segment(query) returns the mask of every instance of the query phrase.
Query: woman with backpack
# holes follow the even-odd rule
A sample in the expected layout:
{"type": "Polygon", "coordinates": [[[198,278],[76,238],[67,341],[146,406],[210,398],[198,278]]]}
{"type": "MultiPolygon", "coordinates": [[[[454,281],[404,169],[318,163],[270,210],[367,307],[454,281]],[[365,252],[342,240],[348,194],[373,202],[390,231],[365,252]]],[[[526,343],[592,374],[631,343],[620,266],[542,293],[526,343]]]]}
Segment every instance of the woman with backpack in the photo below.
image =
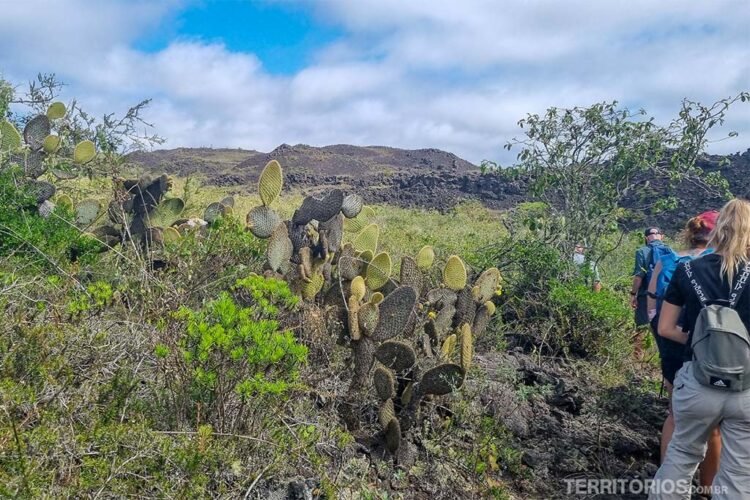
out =
{"type": "Polygon", "coordinates": [[[674,432],[662,464],[655,477],[649,499],[681,499],[690,497],[692,476],[706,452],[706,445],[713,428],[719,427],[722,440],[720,464],[711,489],[715,500],[750,498],[750,335],[750,292],[743,293],[750,278],[750,201],[734,199],[722,208],[708,244],[715,252],[694,260],[679,264],[665,294],[658,325],[658,332],[663,337],[685,345],[685,362],[676,374],[672,398],[672,411],[674,418],[674,432]]]}
{"type": "MultiPolygon", "coordinates": [[[[669,413],[663,425],[661,437],[660,455],[662,463],[674,429],[674,420],[671,409],[671,398],[675,374],[683,366],[685,345],[660,336],[657,330],[659,314],[665,293],[676,268],[680,263],[689,261],[711,252],[708,246],[710,233],[714,229],[719,212],[714,210],[704,212],[688,220],[679,238],[688,249],[680,252],[671,251],[664,253],[655,265],[648,288],[648,312],[659,353],[664,386],[670,399],[669,413]]],[[[710,487],[718,468],[721,445],[721,437],[718,429],[714,429],[709,440],[707,454],[700,467],[700,485],[710,487]]]]}

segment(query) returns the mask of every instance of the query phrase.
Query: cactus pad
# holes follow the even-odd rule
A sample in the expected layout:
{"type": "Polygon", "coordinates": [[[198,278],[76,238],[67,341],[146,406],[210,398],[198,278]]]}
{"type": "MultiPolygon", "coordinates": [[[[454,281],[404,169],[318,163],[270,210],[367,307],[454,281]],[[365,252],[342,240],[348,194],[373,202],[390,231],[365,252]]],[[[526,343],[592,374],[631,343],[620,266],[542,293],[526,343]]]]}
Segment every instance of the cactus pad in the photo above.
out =
{"type": "Polygon", "coordinates": [[[25,127],[23,133],[24,140],[29,147],[33,150],[36,151],[42,148],[45,138],[51,133],[51,126],[49,118],[45,115],[37,115],[28,122],[25,127]]]}
{"type": "Polygon", "coordinates": [[[372,294],[369,301],[371,304],[376,305],[380,304],[384,299],[384,294],[378,291],[372,294]]]}
{"type": "Polygon", "coordinates": [[[388,427],[388,423],[392,420],[396,418],[396,410],[393,405],[393,399],[387,399],[380,405],[380,409],[378,409],[378,421],[383,428],[384,429],[388,427]]]}
{"type": "Polygon", "coordinates": [[[227,215],[228,207],[218,202],[214,202],[216,203],[212,203],[205,209],[203,219],[210,224],[215,223],[218,219],[227,215]]]}
{"type": "Polygon", "coordinates": [[[348,309],[348,316],[347,318],[350,337],[354,341],[359,341],[362,337],[359,326],[358,314],[361,306],[355,296],[351,295],[347,301],[348,309]]]}
{"type": "Polygon", "coordinates": [[[480,307],[477,311],[473,321],[472,330],[475,337],[482,335],[486,330],[489,324],[491,316],[494,311],[495,305],[491,302],[487,302],[480,307]],[[492,305],[489,308],[487,304],[492,305]]]}
{"type": "Polygon", "coordinates": [[[272,234],[267,247],[266,254],[267,259],[270,266],[274,271],[280,272],[288,263],[292,256],[293,250],[292,243],[288,235],[286,226],[280,223],[272,234]]]}
{"type": "Polygon", "coordinates": [[[373,254],[370,250],[366,250],[366,251],[359,253],[358,256],[357,256],[362,263],[366,265],[367,264],[373,259],[373,254]]]}
{"type": "Polygon", "coordinates": [[[49,200],[45,200],[38,206],[38,212],[41,217],[46,219],[51,215],[55,208],[55,204],[49,200]]]}
{"type": "Polygon", "coordinates": [[[404,256],[401,261],[400,278],[400,284],[413,287],[419,295],[422,289],[423,277],[421,272],[418,268],[417,263],[411,256],[404,256]]]}
{"type": "Polygon", "coordinates": [[[373,376],[373,385],[380,400],[386,402],[395,396],[395,379],[391,370],[380,366],[375,369],[373,376]]]}
{"type": "Polygon", "coordinates": [[[53,168],[49,171],[59,180],[67,180],[74,179],[78,176],[75,173],[67,169],[57,168],[53,168]]]}
{"type": "Polygon", "coordinates": [[[313,270],[312,249],[309,247],[302,247],[298,253],[298,257],[302,271],[302,275],[303,279],[310,276],[313,270]]]}
{"type": "Polygon", "coordinates": [[[375,344],[369,337],[364,337],[352,343],[354,360],[354,381],[356,386],[364,388],[368,379],[368,374],[374,361],[374,355],[376,348],[375,344]]]}
{"type": "Polygon", "coordinates": [[[54,102],[48,107],[46,115],[50,120],[54,120],[59,119],[64,117],[66,113],[66,108],[64,103],[58,101],[54,102]]]}
{"type": "Polygon", "coordinates": [[[392,269],[392,263],[389,253],[383,252],[374,257],[369,263],[366,270],[366,275],[367,287],[372,290],[377,290],[384,286],[390,277],[392,269]]]}
{"type": "Polygon", "coordinates": [[[353,279],[361,273],[363,268],[362,264],[358,258],[353,256],[346,256],[342,255],[339,259],[338,264],[340,278],[349,280],[353,279]]]}
{"type": "Polygon", "coordinates": [[[396,289],[388,295],[385,298],[379,305],[379,320],[372,336],[375,341],[384,341],[401,334],[409,322],[410,316],[417,302],[417,298],[416,293],[413,288],[407,286],[403,286],[396,289]]]}
{"type": "Polygon", "coordinates": [[[29,183],[29,190],[30,194],[35,197],[37,205],[51,198],[55,195],[56,190],[55,186],[48,182],[44,181],[33,181],[29,183]]]}
{"type": "Polygon", "coordinates": [[[430,290],[427,294],[427,299],[429,303],[439,308],[444,307],[448,305],[455,305],[457,298],[457,294],[454,292],[445,288],[437,288],[430,290]]]}
{"type": "Polygon", "coordinates": [[[419,392],[422,394],[443,395],[448,394],[463,384],[464,376],[464,372],[460,365],[449,363],[445,363],[437,366],[425,372],[419,384],[419,392]]]}
{"type": "Polygon", "coordinates": [[[78,164],[85,164],[93,160],[96,156],[96,150],[95,146],[93,142],[88,140],[84,140],[77,144],[75,147],[73,155],[74,162],[78,164]]]}
{"type": "Polygon", "coordinates": [[[283,174],[279,162],[275,160],[271,160],[265,166],[259,178],[258,187],[261,200],[264,206],[270,206],[278,197],[281,192],[283,185],[283,174]]]}
{"type": "Polygon", "coordinates": [[[25,154],[24,168],[24,172],[26,176],[32,179],[35,179],[41,176],[46,172],[47,168],[44,162],[44,155],[37,151],[30,151],[25,154]]]}
{"type": "Polygon", "coordinates": [[[314,300],[316,296],[322,289],[324,285],[325,280],[321,272],[314,272],[310,277],[310,283],[305,283],[302,289],[302,295],[303,299],[310,301],[314,300]]]}
{"type": "Polygon", "coordinates": [[[484,303],[484,305],[487,309],[490,316],[494,315],[496,311],[496,307],[494,303],[492,301],[488,301],[484,303]]]}
{"type": "Polygon", "coordinates": [[[456,334],[450,334],[445,340],[441,348],[441,357],[446,360],[450,358],[455,348],[457,342],[457,338],[456,334]]]}
{"type": "Polygon", "coordinates": [[[350,194],[343,198],[342,204],[341,211],[346,218],[352,219],[358,216],[362,210],[363,205],[363,201],[362,197],[357,194],[350,194]]]}
{"type": "Polygon", "coordinates": [[[172,227],[166,227],[163,231],[162,235],[164,243],[173,243],[177,242],[181,239],[181,235],[178,230],[172,227]]]}
{"type": "Polygon", "coordinates": [[[434,264],[435,254],[433,248],[430,246],[424,246],[418,253],[416,257],[416,263],[419,269],[423,270],[427,270],[434,264]]]}
{"type": "Polygon", "coordinates": [[[397,418],[392,418],[388,425],[387,425],[385,434],[386,440],[386,446],[388,450],[392,453],[396,453],[401,443],[401,431],[399,422],[397,418]]]}
{"type": "Polygon", "coordinates": [[[458,326],[463,323],[473,324],[476,311],[476,304],[472,297],[472,289],[467,286],[459,292],[456,304],[456,314],[454,320],[454,326],[458,326]]]}
{"type": "Polygon", "coordinates": [[[394,405],[392,399],[386,399],[381,405],[378,412],[378,420],[383,429],[386,429],[388,424],[391,420],[395,418],[395,410],[394,405]]]}
{"type": "Polygon", "coordinates": [[[42,148],[45,153],[52,154],[56,152],[60,148],[61,140],[59,136],[53,134],[49,134],[43,141],[42,148]]]}
{"type": "Polygon", "coordinates": [[[466,286],[467,280],[467,272],[464,264],[458,256],[454,255],[448,258],[448,260],[443,270],[443,281],[448,288],[457,291],[461,290],[466,286]]]}
{"type": "Polygon", "coordinates": [[[7,120],[0,120],[0,151],[8,151],[20,148],[22,142],[21,135],[12,123],[7,120]]]}
{"type": "Polygon", "coordinates": [[[235,201],[233,196],[228,196],[224,198],[219,202],[223,205],[234,208],[235,204],[235,201]]]}
{"type": "Polygon", "coordinates": [[[76,216],[75,221],[78,226],[88,226],[95,221],[101,209],[101,205],[97,200],[91,199],[85,199],[76,206],[76,216]]]}
{"type": "Polygon", "coordinates": [[[361,231],[374,220],[375,216],[374,208],[367,206],[363,206],[359,214],[355,217],[350,219],[346,218],[344,221],[344,231],[350,233],[357,233],[361,231]]]}
{"type": "Polygon", "coordinates": [[[456,311],[455,307],[452,305],[446,305],[438,311],[437,316],[432,321],[432,325],[437,339],[443,338],[450,330],[453,324],[453,319],[455,315],[456,311]]]}
{"type": "Polygon", "coordinates": [[[63,207],[64,207],[69,210],[73,210],[73,202],[71,198],[67,195],[63,194],[57,197],[56,202],[58,206],[63,207]]]}
{"type": "Polygon", "coordinates": [[[277,226],[282,224],[281,219],[275,211],[264,205],[251,209],[246,218],[247,228],[251,231],[253,235],[259,238],[269,238],[273,233],[277,226]]]}
{"type": "Polygon", "coordinates": [[[321,222],[331,220],[341,209],[343,201],[343,192],[337,188],[328,193],[322,198],[317,198],[309,196],[304,199],[301,206],[294,214],[292,220],[294,224],[306,224],[314,220],[321,222]]]}
{"type": "Polygon", "coordinates": [[[328,221],[320,223],[319,228],[319,232],[327,234],[328,246],[328,252],[336,252],[340,249],[343,242],[343,227],[344,217],[340,212],[328,221]]]}
{"type": "Polygon", "coordinates": [[[378,242],[380,230],[378,225],[374,224],[370,224],[354,237],[352,242],[356,251],[361,252],[370,251],[373,255],[377,250],[378,242]]]}
{"type": "Polygon", "coordinates": [[[473,351],[473,340],[471,328],[468,324],[462,324],[460,332],[461,336],[460,340],[461,344],[460,359],[462,368],[466,373],[471,366],[473,351]]]}
{"type": "Polygon", "coordinates": [[[176,221],[177,221],[184,210],[185,204],[183,200],[179,198],[171,198],[162,201],[149,215],[149,222],[151,226],[165,228],[171,226],[176,221]]]}
{"type": "Polygon", "coordinates": [[[501,277],[500,271],[496,268],[493,267],[486,270],[478,277],[474,284],[474,288],[472,290],[472,295],[475,301],[479,304],[483,303],[491,299],[500,283],[501,277]]]}
{"type": "Polygon", "coordinates": [[[92,234],[97,240],[105,244],[110,247],[112,247],[120,243],[121,236],[119,230],[111,226],[106,225],[95,228],[92,232],[87,234],[92,234]]]}
{"type": "Polygon", "coordinates": [[[359,310],[358,317],[358,325],[361,332],[368,336],[372,335],[379,321],[379,307],[369,302],[362,305],[359,310]]]}
{"type": "Polygon", "coordinates": [[[357,301],[362,301],[364,298],[367,291],[364,279],[360,276],[356,276],[351,282],[351,295],[356,298],[357,301]]]}
{"type": "Polygon", "coordinates": [[[397,372],[407,370],[415,364],[416,360],[416,354],[413,348],[408,344],[401,341],[390,340],[381,344],[374,353],[377,360],[387,367],[392,369],[397,372]]]}

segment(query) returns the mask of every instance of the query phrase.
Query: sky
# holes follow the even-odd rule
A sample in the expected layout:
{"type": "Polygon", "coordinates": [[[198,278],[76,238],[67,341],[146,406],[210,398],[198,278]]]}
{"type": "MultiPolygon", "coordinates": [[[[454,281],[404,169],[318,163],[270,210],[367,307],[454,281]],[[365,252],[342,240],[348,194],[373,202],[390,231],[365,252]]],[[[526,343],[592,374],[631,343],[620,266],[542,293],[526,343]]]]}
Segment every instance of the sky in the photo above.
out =
{"type": "MultiPolygon", "coordinates": [[[[677,115],[683,97],[709,104],[750,88],[750,2],[743,0],[564,0],[0,0],[0,76],[22,86],[39,72],[54,73],[66,84],[62,99],[76,98],[92,114],[121,113],[144,98],[153,99],[144,116],[167,141],[162,147],[228,147],[269,151],[283,143],[381,145],[408,148],[440,148],[476,163],[486,160],[512,164],[516,151],[506,152],[502,145],[523,132],[516,123],[528,113],[541,113],[549,107],[587,106],[596,102],[615,100],[633,109],[642,108],[665,124],[677,115]]],[[[750,105],[734,105],[716,139],[736,130],[740,136],[710,144],[710,153],[742,152],[750,147],[750,105]]]]}

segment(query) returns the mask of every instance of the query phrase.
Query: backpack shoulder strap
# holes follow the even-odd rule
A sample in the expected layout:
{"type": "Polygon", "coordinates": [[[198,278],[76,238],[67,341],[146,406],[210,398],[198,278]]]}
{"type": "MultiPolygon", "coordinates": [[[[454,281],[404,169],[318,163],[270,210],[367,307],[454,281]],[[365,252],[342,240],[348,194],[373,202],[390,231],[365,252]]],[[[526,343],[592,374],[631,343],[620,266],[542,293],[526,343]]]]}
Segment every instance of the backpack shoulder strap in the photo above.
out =
{"type": "Polygon", "coordinates": [[[708,301],[706,296],[691,267],[691,261],[686,261],[684,264],[686,275],[690,282],[696,295],[700,302],[702,307],[705,307],[708,301]]]}
{"type": "Polygon", "coordinates": [[[729,298],[730,305],[731,309],[735,307],[739,299],[746,287],[748,281],[750,277],[750,262],[745,264],[743,272],[739,276],[733,288],[729,298]]]}

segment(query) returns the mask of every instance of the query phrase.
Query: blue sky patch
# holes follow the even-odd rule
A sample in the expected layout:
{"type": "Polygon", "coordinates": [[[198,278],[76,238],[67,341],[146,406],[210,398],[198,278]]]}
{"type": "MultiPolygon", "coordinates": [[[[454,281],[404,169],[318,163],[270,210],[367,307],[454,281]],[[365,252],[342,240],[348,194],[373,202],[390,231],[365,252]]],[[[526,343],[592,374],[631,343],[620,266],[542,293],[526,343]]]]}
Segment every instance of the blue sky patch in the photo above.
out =
{"type": "Polygon", "coordinates": [[[134,48],[148,52],[156,52],[164,48],[175,39],[199,40],[205,43],[222,43],[232,52],[253,53],[261,60],[266,71],[272,74],[291,75],[309,65],[318,50],[338,39],[343,33],[336,27],[322,23],[308,10],[300,6],[252,0],[203,0],[194,3],[184,10],[164,19],[159,29],[138,41],[134,48]]]}

